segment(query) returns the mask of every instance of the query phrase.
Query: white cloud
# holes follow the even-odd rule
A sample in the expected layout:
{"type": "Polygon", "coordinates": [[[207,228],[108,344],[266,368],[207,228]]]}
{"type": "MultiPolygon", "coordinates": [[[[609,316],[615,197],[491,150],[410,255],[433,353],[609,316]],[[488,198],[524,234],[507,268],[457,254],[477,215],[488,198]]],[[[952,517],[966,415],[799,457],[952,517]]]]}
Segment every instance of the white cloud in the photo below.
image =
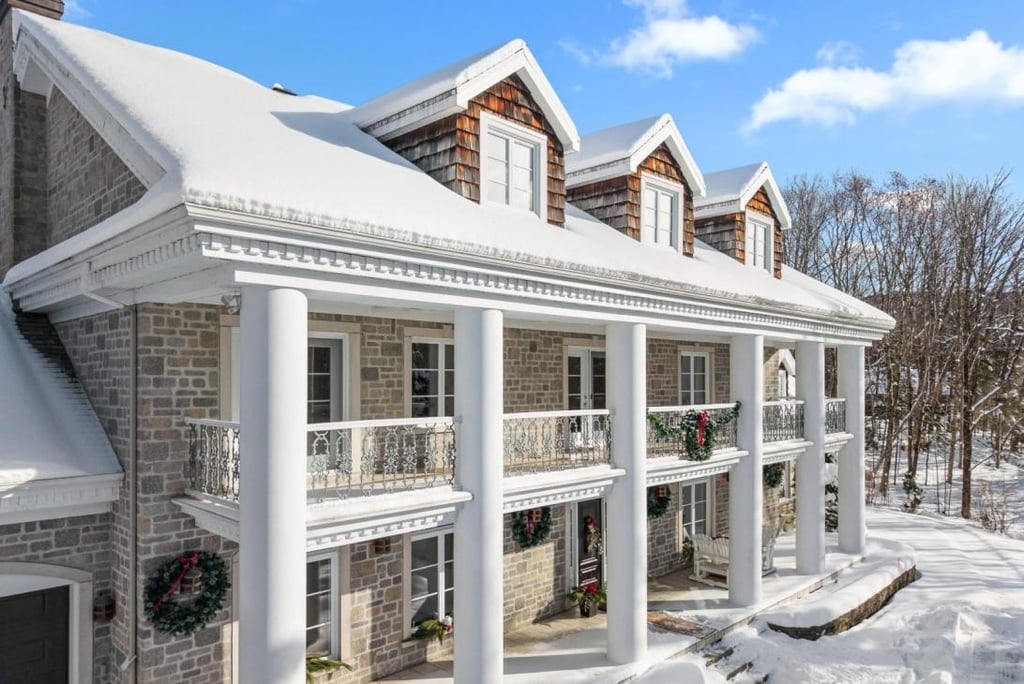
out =
{"type": "Polygon", "coordinates": [[[838,41],[826,43],[820,48],[816,54],[816,58],[824,64],[828,65],[854,63],[858,58],[860,53],[856,45],[849,41],[838,41]]]}
{"type": "Polygon", "coordinates": [[[642,9],[644,21],[642,25],[613,40],[605,50],[588,49],[570,41],[562,41],[562,48],[585,64],[594,62],[622,67],[629,70],[646,72],[661,78],[670,78],[676,65],[690,61],[726,59],[741,52],[758,39],[759,33],[753,26],[732,24],[715,15],[700,17],[691,15],[684,0],[624,0],[625,4],[642,9]]]}
{"type": "Polygon", "coordinates": [[[792,120],[829,125],[854,122],[859,114],[897,107],[921,107],[950,102],[974,102],[1024,104],[1024,48],[1017,46],[1005,47],[980,29],[961,39],[942,41],[913,40],[905,43],[895,51],[892,66],[884,72],[864,67],[827,65],[796,72],[754,104],[745,129],[754,130],[778,121],[792,120]]]}

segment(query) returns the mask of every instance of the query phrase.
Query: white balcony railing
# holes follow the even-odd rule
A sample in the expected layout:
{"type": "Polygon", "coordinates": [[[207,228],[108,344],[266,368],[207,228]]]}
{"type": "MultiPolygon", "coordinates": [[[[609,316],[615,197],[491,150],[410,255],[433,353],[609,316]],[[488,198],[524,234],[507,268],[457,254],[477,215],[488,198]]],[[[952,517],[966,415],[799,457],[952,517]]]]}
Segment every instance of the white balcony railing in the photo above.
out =
{"type": "Polygon", "coordinates": [[[504,418],[504,471],[506,475],[517,475],[570,469],[610,463],[611,457],[611,431],[610,412],[606,410],[576,410],[506,414],[504,418]]]}
{"type": "Polygon", "coordinates": [[[846,432],[846,399],[842,398],[828,398],[825,402],[825,430],[826,434],[833,434],[846,432]]]}
{"type": "Polygon", "coordinates": [[[185,419],[189,432],[189,476],[191,488],[204,493],[237,501],[239,491],[239,424],[235,422],[199,419],[185,419]]]}
{"type": "Polygon", "coordinates": [[[804,401],[781,400],[765,402],[763,406],[763,425],[762,430],[763,442],[767,443],[804,438],[804,401]]]}

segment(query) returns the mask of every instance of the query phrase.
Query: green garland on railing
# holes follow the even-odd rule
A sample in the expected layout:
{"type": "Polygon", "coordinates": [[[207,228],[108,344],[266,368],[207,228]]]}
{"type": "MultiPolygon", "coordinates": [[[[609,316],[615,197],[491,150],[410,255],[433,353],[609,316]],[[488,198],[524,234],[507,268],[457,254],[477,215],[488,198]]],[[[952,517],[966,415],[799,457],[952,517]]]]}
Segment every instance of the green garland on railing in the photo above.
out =
{"type": "Polygon", "coordinates": [[[511,514],[512,533],[519,546],[524,549],[539,545],[548,537],[551,527],[552,517],[550,507],[542,507],[542,508],[516,512],[511,514]]]}
{"type": "Polygon", "coordinates": [[[712,418],[707,411],[688,410],[682,417],[679,424],[674,426],[668,426],[659,414],[649,412],[648,421],[660,438],[683,438],[684,449],[687,459],[695,461],[703,461],[710,458],[719,430],[738,417],[741,403],[737,401],[731,410],[717,418],[712,418]]]}

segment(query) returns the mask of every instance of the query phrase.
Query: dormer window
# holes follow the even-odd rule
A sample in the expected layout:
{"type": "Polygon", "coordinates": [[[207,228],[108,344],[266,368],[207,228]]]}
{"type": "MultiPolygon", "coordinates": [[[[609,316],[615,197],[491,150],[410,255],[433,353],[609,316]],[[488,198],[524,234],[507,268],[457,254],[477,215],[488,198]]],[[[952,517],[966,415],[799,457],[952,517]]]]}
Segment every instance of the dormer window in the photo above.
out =
{"type": "Polygon", "coordinates": [[[480,120],[482,149],[481,162],[482,196],[486,202],[528,211],[544,218],[546,187],[545,178],[547,141],[544,136],[526,128],[483,113],[480,120]]]}
{"type": "Polygon", "coordinates": [[[641,242],[666,247],[678,251],[680,243],[680,200],[685,188],[666,182],[654,181],[644,176],[643,182],[641,226],[641,242]]]}
{"type": "Polygon", "coordinates": [[[746,219],[745,238],[745,260],[746,264],[772,272],[773,268],[772,251],[772,237],[773,229],[771,216],[760,217],[748,211],[746,219]]]}

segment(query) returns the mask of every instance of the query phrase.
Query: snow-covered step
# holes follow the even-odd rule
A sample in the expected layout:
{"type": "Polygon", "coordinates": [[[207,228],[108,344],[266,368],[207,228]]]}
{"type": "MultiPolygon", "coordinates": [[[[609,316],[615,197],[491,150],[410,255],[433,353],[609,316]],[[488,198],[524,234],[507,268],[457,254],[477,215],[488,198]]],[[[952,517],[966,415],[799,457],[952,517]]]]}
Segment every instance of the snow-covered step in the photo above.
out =
{"type": "Polygon", "coordinates": [[[863,560],[862,564],[842,574],[836,582],[785,606],[764,613],[760,616],[770,628],[796,638],[814,640],[826,634],[835,634],[846,630],[874,614],[900,589],[916,579],[916,560],[911,546],[890,541],[880,546],[863,560]]]}

